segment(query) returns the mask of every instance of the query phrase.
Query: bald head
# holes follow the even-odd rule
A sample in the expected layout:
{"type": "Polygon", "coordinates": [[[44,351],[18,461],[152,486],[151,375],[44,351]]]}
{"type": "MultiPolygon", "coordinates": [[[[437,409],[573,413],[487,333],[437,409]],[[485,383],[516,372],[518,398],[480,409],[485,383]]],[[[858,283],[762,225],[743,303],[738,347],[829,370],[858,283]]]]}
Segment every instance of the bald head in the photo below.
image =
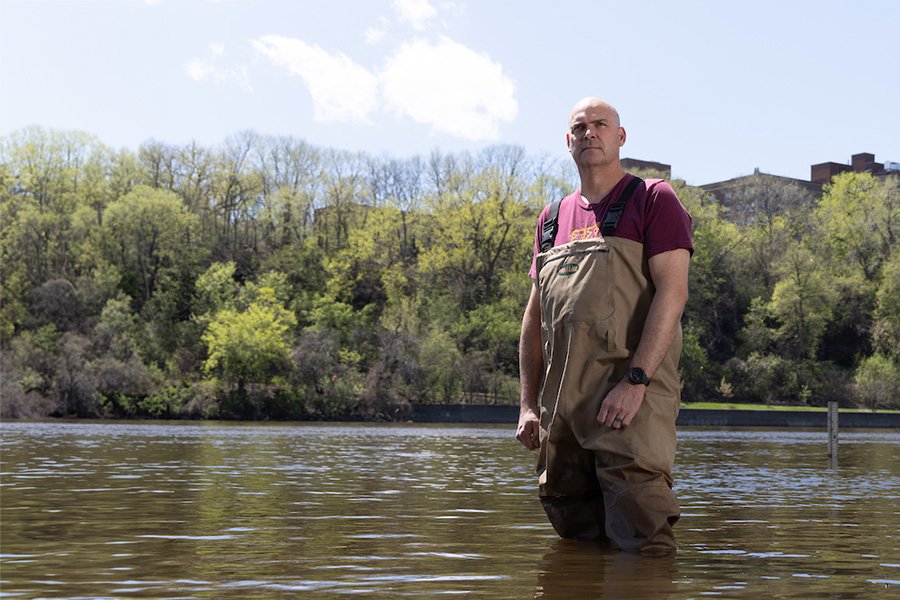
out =
{"type": "Polygon", "coordinates": [[[614,126],[617,128],[621,126],[620,118],[617,110],[610,104],[601,98],[595,97],[585,97],[578,101],[572,109],[569,118],[570,128],[576,115],[582,113],[587,109],[594,108],[610,112],[614,117],[615,121],[614,126]]]}
{"type": "Polygon", "coordinates": [[[576,103],[570,114],[566,140],[568,148],[578,168],[582,184],[583,195],[588,197],[592,194],[601,192],[606,193],[625,174],[621,167],[619,153],[626,140],[625,128],[621,127],[619,114],[611,104],[597,97],[586,97],[576,103]],[[585,189],[589,190],[589,194],[584,194],[585,189]]]}

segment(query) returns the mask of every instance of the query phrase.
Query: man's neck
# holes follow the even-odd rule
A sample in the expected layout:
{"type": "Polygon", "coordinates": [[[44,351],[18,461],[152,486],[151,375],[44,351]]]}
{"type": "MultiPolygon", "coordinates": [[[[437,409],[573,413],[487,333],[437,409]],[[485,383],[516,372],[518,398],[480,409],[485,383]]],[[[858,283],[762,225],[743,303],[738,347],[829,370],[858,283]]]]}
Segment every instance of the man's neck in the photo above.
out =
{"type": "Polygon", "coordinates": [[[589,203],[594,203],[599,202],[608,195],[625,174],[625,172],[618,163],[606,169],[588,169],[580,173],[581,187],[581,195],[585,197],[589,203]]]}

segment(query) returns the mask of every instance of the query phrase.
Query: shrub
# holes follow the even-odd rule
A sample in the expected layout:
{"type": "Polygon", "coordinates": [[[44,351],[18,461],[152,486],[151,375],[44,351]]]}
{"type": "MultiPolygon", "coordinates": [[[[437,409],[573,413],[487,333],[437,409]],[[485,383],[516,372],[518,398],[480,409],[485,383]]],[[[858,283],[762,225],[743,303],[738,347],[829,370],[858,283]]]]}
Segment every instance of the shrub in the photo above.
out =
{"type": "Polygon", "coordinates": [[[876,409],[900,409],[900,366],[888,357],[880,354],[876,354],[866,358],[861,362],[856,371],[852,388],[852,397],[858,405],[876,409]]]}
{"type": "Polygon", "coordinates": [[[760,403],[770,405],[798,405],[825,406],[828,402],[846,400],[846,372],[830,363],[806,359],[788,359],[777,355],[752,353],[746,360],[732,359],[728,364],[724,385],[730,385],[735,402],[760,403]]]}

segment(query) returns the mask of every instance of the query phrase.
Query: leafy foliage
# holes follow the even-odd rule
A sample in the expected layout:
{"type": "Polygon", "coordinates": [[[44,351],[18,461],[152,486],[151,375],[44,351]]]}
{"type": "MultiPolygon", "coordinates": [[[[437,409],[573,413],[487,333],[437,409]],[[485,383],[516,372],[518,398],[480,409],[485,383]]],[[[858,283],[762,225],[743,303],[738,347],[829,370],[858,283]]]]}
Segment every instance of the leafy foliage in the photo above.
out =
{"type": "MultiPolygon", "coordinates": [[[[517,402],[517,335],[526,298],[535,220],[542,206],[569,191],[573,178],[572,164],[526,155],[520,147],[496,146],[477,152],[394,160],[315,148],[298,139],[239,133],[217,148],[148,142],[135,151],[114,152],[87,134],[29,128],[0,139],[0,376],[3,418],[59,415],[173,418],[401,419],[413,402],[517,402]]],[[[693,216],[695,251],[691,266],[682,369],[685,399],[814,404],[834,399],[877,408],[896,406],[900,339],[900,178],[846,172],[835,178],[818,200],[781,178],[754,177],[722,207],[700,189],[676,180],[671,183],[693,216]]]]}
{"type": "Polygon", "coordinates": [[[207,372],[218,373],[243,388],[248,382],[268,383],[273,377],[284,374],[287,369],[290,353],[291,331],[296,325],[296,318],[280,304],[272,288],[265,287],[258,290],[258,296],[243,310],[221,309],[210,323],[202,337],[208,348],[208,357],[203,367],[207,372]]]}

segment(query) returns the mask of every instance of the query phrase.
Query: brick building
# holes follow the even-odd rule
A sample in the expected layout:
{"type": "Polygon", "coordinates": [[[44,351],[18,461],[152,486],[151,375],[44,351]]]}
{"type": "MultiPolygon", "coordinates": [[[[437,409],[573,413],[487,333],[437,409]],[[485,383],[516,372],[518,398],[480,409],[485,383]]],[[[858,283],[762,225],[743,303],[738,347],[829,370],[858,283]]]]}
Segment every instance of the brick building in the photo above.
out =
{"type": "Polygon", "coordinates": [[[754,174],[698,186],[712,194],[722,202],[729,192],[741,188],[756,175],[763,175],[786,184],[791,183],[816,194],[821,195],[822,186],[830,182],[833,176],[843,172],[866,172],[879,177],[886,176],[890,174],[900,174],[900,163],[893,162],[879,163],[875,161],[875,155],[870,153],[860,153],[852,155],[850,164],[827,162],[811,165],[810,169],[811,173],[810,181],[763,173],[756,169],[754,174]]]}
{"type": "Polygon", "coordinates": [[[810,181],[822,185],[830,182],[833,176],[843,172],[866,172],[876,176],[885,176],[892,173],[900,174],[900,164],[891,162],[883,163],[875,162],[875,154],[867,153],[859,153],[851,156],[850,165],[833,162],[828,162],[811,165],[811,172],[810,181]]]}
{"type": "Polygon", "coordinates": [[[622,167],[627,171],[641,170],[642,171],[650,171],[659,173],[666,179],[671,179],[671,165],[657,162],[628,158],[622,158],[621,163],[622,167]]]}
{"type": "Polygon", "coordinates": [[[843,172],[870,173],[875,176],[882,177],[893,173],[900,174],[900,164],[892,162],[876,163],[874,153],[860,153],[852,156],[849,164],[830,162],[811,165],[811,174],[810,181],[764,173],[756,169],[753,174],[698,186],[703,190],[713,195],[726,210],[731,220],[744,224],[751,223],[762,214],[770,216],[787,210],[807,207],[812,208],[822,193],[824,185],[830,182],[833,176],[843,172]]]}

